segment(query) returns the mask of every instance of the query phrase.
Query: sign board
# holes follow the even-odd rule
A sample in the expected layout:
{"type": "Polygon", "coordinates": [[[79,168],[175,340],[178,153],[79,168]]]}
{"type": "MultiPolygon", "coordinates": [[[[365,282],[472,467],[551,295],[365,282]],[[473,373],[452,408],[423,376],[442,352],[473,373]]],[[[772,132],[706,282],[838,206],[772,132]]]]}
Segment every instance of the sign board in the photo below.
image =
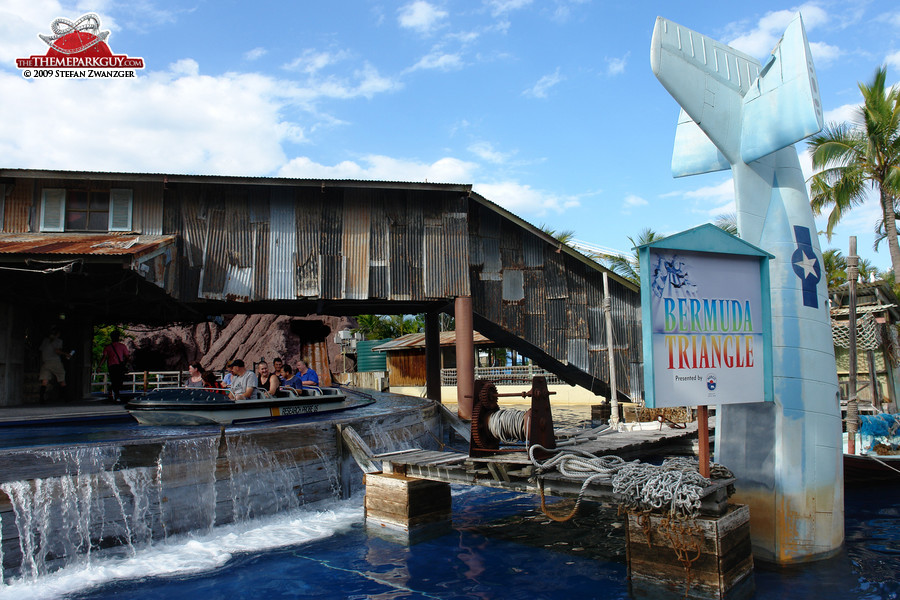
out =
{"type": "Polygon", "coordinates": [[[768,278],[768,254],[710,224],[640,247],[643,327],[646,406],[653,408],[771,401],[771,317],[768,278]]]}

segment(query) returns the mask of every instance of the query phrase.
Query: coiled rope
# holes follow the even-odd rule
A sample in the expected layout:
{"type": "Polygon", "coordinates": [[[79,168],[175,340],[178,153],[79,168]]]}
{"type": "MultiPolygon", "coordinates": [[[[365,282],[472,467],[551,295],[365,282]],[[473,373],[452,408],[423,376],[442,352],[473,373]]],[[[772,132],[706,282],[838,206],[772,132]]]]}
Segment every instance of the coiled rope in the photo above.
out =
{"type": "MultiPolygon", "coordinates": [[[[665,509],[670,516],[694,517],[699,513],[702,491],[712,482],[699,474],[698,461],[687,458],[668,458],[661,466],[636,461],[627,462],[618,456],[597,456],[575,449],[565,453],[559,453],[543,462],[538,461],[534,455],[536,450],[550,451],[536,444],[529,449],[529,457],[535,469],[535,473],[541,496],[541,508],[545,515],[556,521],[567,521],[576,514],[588,486],[595,481],[611,481],[613,492],[623,496],[622,504],[628,509],[645,511],[665,509]],[[547,511],[541,474],[555,470],[567,478],[583,481],[574,507],[570,514],[563,516],[552,515],[547,511]]],[[[727,468],[714,463],[711,467],[711,478],[726,478],[732,476],[727,468]]]]}
{"type": "Polygon", "coordinates": [[[488,422],[488,428],[492,435],[503,443],[510,443],[524,441],[528,438],[525,425],[525,411],[510,409],[502,409],[494,412],[490,414],[488,422]]]}

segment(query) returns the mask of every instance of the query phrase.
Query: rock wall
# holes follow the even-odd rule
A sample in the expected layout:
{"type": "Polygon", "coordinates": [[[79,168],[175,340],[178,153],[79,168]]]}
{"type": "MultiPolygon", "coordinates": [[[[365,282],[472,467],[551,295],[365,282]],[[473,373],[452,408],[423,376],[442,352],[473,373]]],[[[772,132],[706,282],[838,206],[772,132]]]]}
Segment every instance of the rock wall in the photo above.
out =
{"type": "MultiPolygon", "coordinates": [[[[325,342],[330,370],[334,372],[343,372],[345,363],[340,347],[334,343],[334,332],[357,327],[355,319],[348,317],[316,316],[296,317],[267,314],[240,315],[226,316],[223,324],[208,322],[188,326],[174,325],[163,328],[149,328],[135,326],[125,330],[125,338],[133,353],[132,366],[133,370],[171,370],[186,369],[189,362],[198,361],[207,369],[220,370],[229,359],[240,358],[249,364],[264,359],[269,362],[277,356],[292,362],[300,356],[305,345],[325,342]]],[[[346,370],[355,371],[355,356],[346,356],[346,370]]]]}

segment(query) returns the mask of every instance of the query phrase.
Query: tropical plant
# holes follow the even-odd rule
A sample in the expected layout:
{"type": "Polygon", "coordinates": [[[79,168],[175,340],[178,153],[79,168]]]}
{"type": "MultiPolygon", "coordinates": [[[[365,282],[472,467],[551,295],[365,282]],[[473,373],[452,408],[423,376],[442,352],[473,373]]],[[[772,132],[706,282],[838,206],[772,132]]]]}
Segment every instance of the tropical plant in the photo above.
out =
{"type": "MultiPolygon", "coordinates": [[[[604,265],[617,274],[637,285],[640,283],[640,272],[638,252],[635,248],[630,255],[602,255],[598,257],[604,265]]],[[[634,248],[656,241],[663,239],[665,236],[659,234],[649,228],[644,228],[636,240],[631,235],[627,238],[634,248]]]]}
{"type": "Polygon", "coordinates": [[[826,276],[827,285],[829,289],[835,287],[842,285],[847,282],[847,266],[846,259],[838,249],[830,248],[823,251],[823,265],[826,276]]]}
{"type": "Polygon", "coordinates": [[[732,212],[733,213],[722,214],[717,216],[713,224],[731,235],[738,236],[737,217],[736,213],[732,212]]]}
{"type": "Polygon", "coordinates": [[[574,230],[560,230],[558,231],[545,224],[543,224],[538,227],[541,231],[554,238],[558,241],[569,246],[575,239],[575,234],[574,230]]]}
{"type": "Polygon", "coordinates": [[[870,189],[877,191],[882,211],[882,224],[888,244],[895,281],[900,279],[900,246],[898,242],[894,205],[900,190],[900,88],[886,86],[886,67],[877,69],[871,83],[859,83],[864,103],[858,107],[854,123],[832,123],[808,142],[816,172],[810,179],[812,209],[817,216],[830,207],[826,232],[829,241],[837,224],[848,211],[864,202],[870,189]]]}
{"type": "Polygon", "coordinates": [[[375,340],[400,337],[407,334],[420,332],[424,330],[424,315],[374,315],[368,314],[357,316],[358,327],[352,331],[363,333],[367,340],[375,340]]]}

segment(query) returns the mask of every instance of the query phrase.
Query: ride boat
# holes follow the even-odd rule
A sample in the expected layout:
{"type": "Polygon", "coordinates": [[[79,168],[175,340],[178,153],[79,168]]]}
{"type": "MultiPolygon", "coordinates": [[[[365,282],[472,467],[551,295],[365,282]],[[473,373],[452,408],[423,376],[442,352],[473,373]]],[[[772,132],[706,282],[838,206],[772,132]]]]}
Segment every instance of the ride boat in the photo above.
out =
{"type": "Polygon", "coordinates": [[[369,395],[357,392],[346,393],[340,389],[332,387],[310,387],[299,389],[283,387],[273,396],[260,388],[255,399],[235,401],[229,397],[226,390],[209,388],[159,388],[126,403],[125,409],[142,425],[163,426],[196,425],[228,425],[275,419],[292,418],[353,409],[374,403],[375,399],[369,395]]]}

